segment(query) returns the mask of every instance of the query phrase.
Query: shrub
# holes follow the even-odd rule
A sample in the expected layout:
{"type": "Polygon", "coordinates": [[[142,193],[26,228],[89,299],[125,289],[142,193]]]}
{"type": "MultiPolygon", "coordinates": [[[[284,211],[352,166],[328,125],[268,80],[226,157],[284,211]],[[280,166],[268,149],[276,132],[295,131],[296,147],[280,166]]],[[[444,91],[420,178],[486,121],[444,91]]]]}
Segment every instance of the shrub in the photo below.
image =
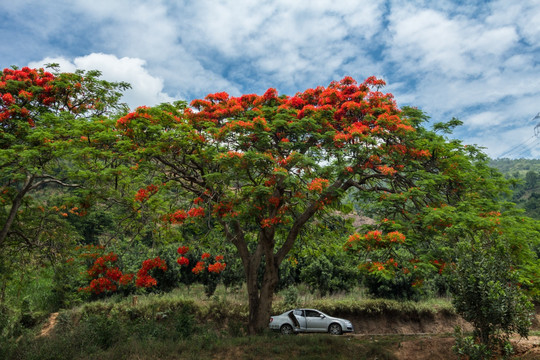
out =
{"type": "Polygon", "coordinates": [[[301,270],[300,278],[314,291],[318,291],[321,296],[323,296],[341,291],[347,291],[352,288],[357,284],[359,274],[355,267],[343,262],[343,259],[329,259],[326,255],[322,255],[317,258],[313,259],[309,264],[301,270]]]}
{"type": "Polygon", "coordinates": [[[473,340],[464,337],[457,333],[456,338],[457,343],[455,349],[456,353],[463,353],[478,359],[489,359],[494,352],[498,352],[505,356],[512,352],[509,340],[509,335],[515,332],[522,336],[527,336],[531,322],[530,317],[534,307],[518,286],[517,275],[508,256],[504,244],[484,244],[475,239],[472,243],[461,243],[459,250],[460,255],[454,275],[452,290],[454,296],[453,301],[457,313],[474,326],[473,340]],[[474,340],[478,340],[481,346],[476,344],[474,340]]]}

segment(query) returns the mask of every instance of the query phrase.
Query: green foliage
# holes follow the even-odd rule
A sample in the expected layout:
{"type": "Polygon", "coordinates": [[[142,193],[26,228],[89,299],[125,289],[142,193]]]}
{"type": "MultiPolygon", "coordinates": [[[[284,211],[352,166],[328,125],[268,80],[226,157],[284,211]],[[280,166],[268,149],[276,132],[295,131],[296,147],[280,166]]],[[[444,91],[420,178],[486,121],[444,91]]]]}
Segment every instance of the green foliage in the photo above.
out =
{"type": "Polygon", "coordinates": [[[486,344],[476,342],[475,336],[465,336],[459,326],[455,328],[454,337],[456,342],[452,349],[457,355],[461,357],[465,356],[471,360],[488,360],[493,358],[492,351],[486,344]]]}
{"type": "Polygon", "coordinates": [[[481,345],[473,346],[470,339],[458,336],[457,349],[462,352],[471,351],[470,356],[485,356],[478,359],[489,358],[490,354],[496,351],[508,352],[509,335],[516,333],[524,337],[528,335],[533,309],[531,302],[519,288],[516,273],[512,268],[512,261],[508,256],[508,252],[506,244],[476,240],[470,243],[461,243],[458,253],[457,265],[452,286],[453,300],[457,313],[474,326],[474,338],[479,340],[481,345]]]}
{"type": "Polygon", "coordinates": [[[298,301],[299,293],[297,288],[293,286],[290,286],[282,292],[284,299],[283,303],[285,307],[289,307],[293,308],[297,307],[298,303],[298,301]]]}
{"type": "Polygon", "coordinates": [[[98,346],[102,349],[107,349],[119,340],[122,336],[122,329],[121,325],[117,319],[99,314],[88,314],[80,320],[81,334],[84,334],[86,341],[98,346]]]}
{"type": "Polygon", "coordinates": [[[398,300],[404,299],[407,300],[419,300],[421,297],[421,291],[420,287],[412,285],[413,281],[412,277],[401,273],[389,278],[379,276],[376,274],[365,274],[363,284],[366,287],[370,294],[377,298],[393,299],[398,300]]]}
{"type": "Polygon", "coordinates": [[[512,181],[512,187],[513,192],[509,199],[517,204],[518,207],[524,209],[526,215],[535,219],[540,220],[540,160],[526,159],[498,159],[490,161],[490,165],[498,169],[504,174],[506,178],[512,181]]]}
{"type": "Polygon", "coordinates": [[[313,259],[304,267],[300,270],[300,280],[308,285],[314,291],[318,291],[321,297],[341,291],[346,291],[354,287],[358,284],[358,271],[346,261],[346,258],[341,258],[333,257],[328,258],[322,255],[313,259]]]}

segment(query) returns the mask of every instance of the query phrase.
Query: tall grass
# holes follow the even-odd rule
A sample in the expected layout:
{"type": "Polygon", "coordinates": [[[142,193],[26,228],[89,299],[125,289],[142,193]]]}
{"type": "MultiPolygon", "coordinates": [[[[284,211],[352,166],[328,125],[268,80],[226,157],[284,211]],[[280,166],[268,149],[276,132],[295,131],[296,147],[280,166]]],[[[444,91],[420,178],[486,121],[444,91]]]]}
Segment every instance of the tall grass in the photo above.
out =
{"type": "MultiPolygon", "coordinates": [[[[387,346],[369,344],[358,339],[343,337],[315,336],[284,337],[269,333],[263,336],[251,337],[245,335],[248,313],[246,289],[228,290],[220,286],[211,298],[205,297],[203,287],[194,286],[190,290],[178,289],[169,293],[141,295],[125,297],[113,296],[107,299],[88,303],[60,312],[54,332],[47,337],[36,337],[40,327],[23,332],[15,342],[0,341],[0,353],[4,359],[127,359],[131,358],[148,359],[192,359],[218,358],[251,359],[274,358],[322,359],[333,353],[335,359],[358,358],[358,354],[376,354],[378,359],[392,359],[392,353],[386,350],[387,346]]],[[[320,299],[315,297],[305,289],[301,287],[296,289],[295,304],[283,293],[277,294],[274,300],[273,313],[280,313],[294,307],[307,307],[316,308],[332,315],[361,314],[430,314],[436,311],[453,312],[449,299],[433,299],[419,303],[367,298],[361,289],[320,299]]]]}

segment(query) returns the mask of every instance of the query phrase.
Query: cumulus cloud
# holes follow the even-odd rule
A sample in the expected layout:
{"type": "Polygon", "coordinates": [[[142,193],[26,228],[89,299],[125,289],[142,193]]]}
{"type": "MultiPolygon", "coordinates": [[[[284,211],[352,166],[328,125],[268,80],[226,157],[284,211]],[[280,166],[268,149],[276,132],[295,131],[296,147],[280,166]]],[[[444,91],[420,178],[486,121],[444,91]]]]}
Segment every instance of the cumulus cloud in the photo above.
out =
{"type": "Polygon", "coordinates": [[[102,72],[102,78],[109,81],[118,82],[122,81],[130,83],[131,89],[127,90],[124,94],[123,100],[132,108],[143,105],[151,106],[163,102],[171,102],[173,98],[163,91],[163,79],[151,75],[145,67],[146,62],[142,59],[125,57],[121,58],[108,54],[95,53],[81,57],[77,57],[72,60],[63,58],[45,58],[39,61],[30,63],[29,66],[34,67],[40,67],[46,64],[55,63],[59,64],[61,71],[72,72],[76,69],[91,70],[98,70],[102,72]]]}
{"type": "Polygon", "coordinates": [[[540,54],[540,5],[537,0],[474,2],[465,3],[455,0],[391,0],[380,2],[369,0],[300,0],[296,1],[202,0],[191,2],[128,0],[58,1],[53,4],[21,0],[9,5],[0,4],[0,14],[4,14],[3,35],[13,41],[0,43],[0,61],[6,65],[57,61],[66,69],[84,67],[100,69],[108,80],[131,82],[134,88],[126,97],[132,106],[176,99],[202,97],[211,92],[226,91],[233,95],[245,93],[262,93],[269,87],[277,88],[280,93],[291,94],[350,75],[360,81],[371,75],[384,78],[389,85],[386,90],[394,93],[398,104],[418,106],[426,111],[436,122],[458,117],[466,124],[455,133],[465,142],[488,146],[493,154],[519,143],[532,126],[526,121],[540,110],[540,65],[537,60],[540,54]]]}
{"type": "MultiPolygon", "coordinates": [[[[526,135],[532,133],[532,127],[525,125],[523,121],[539,110],[540,96],[540,70],[533,54],[538,54],[538,41],[532,31],[526,31],[540,9],[528,0],[519,5],[501,1],[482,6],[474,5],[466,9],[451,9],[443,6],[428,8],[420,2],[393,1],[388,18],[390,35],[384,52],[400,70],[399,78],[412,86],[398,88],[398,99],[402,97],[423,108],[436,118],[460,117],[464,122],[464,127],[456,133],[466,142],[487,146],[489,155],[500,153],[523,140],[526,135]],[[522,22],[517,16],[521,13],[525,16],[522,22]],[[531,46],[525,43],[532,40],[531,46]]],[[[537,150],[533,147],[529,154],[537,150]]]]}
{"type": "MultiPolygon", "coordinates": [[[[227,79],[219,72],[220,68],[215,68],[201,63],[201,55],[192,52],[184,46],[184,36],[179,29],[186,20],[186,9],[177,9],[173,4],[163,1],[150,2],[138,0],[120,0],[112,2],[105,0],[95,0],[91,2],[84,0],[77,0],[76,9],[92,23],[95,30],[94,39],[94,44],[99,43],[99,51],[116,54],[118,56],[145,59],[148,68],[152,68],[152,75],[158,76],[164,80],[164,88],[176,98],[188,99],[194,96],[203,96],[210,92],[227,91],[234,93],[240,93],[236,83],[227,79]]],[[[188,37],[194,34],[193,29],[189,29],[188,37]]]]}
{"type": "Polygon", "coordinates": [[[244,65],[247,74],[243,79],[241,72],[233,72],[243,82],[251,82],[247,77],[256,78],[252,86],[257,86],[262,82],[287,90],[292,89],[301,90],[305,85],[325,84],[344,75],[345,68],[349,71],[354,71],[353,76],[367,76],[372,74],[363,73],[362,64],[370,64],[368,43],[381,28],[383,5],[368,1],[342,1],[338,2],[320,1],[291,1],[260,2],[223,0],[225,1],[212,1],[204,0],[189,8],[189,17],[181,25],[180,30],[187,47],[197,52],[210,46],[222,62],[232,62],[244,65]],[[348,65],[355,64],[355,68],[348,65]]]}

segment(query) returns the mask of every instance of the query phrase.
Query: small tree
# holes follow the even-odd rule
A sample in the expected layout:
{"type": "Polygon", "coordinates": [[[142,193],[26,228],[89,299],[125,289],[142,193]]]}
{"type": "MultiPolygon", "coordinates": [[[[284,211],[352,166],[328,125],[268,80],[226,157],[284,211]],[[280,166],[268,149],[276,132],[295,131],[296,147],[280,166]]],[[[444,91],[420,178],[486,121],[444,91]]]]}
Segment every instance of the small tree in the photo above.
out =
{"type": "MultiPolygon", "coordinates": [[[[129,86],[124,83],[111,83],[98,79],[100,74],[96,71],[68,73],[49,72],[43,69],[15,68],[0,71],[0,263],[8,269],[0,275],[0,303],[4,298],[4,291],[13,271],[20,271],[20,282],[28,267],[57,262],[77,237],[67,221],[69,217],[83,215],[83,210],[77,200],[69,199],[70,192],[81,187],[84,179],[75,175],[82,168],[78,162],[84,160],[79,149],[90,141],[81,137],[80,127],[94,118],[101,118],[126,108],[119,102],[121,91],[129,86]]],[[[60,266],[55,269],[62,271],[60,266]]]]}
{"type": "Polygon", "coordinates": [[[476,239],[471,242],[462,242],[459,246],[457,264],[454,272],[452,289],[454,306],[459,314],[474,326],[473,339],[464,338],[459,330],[456,335],[457,345],[453,348],[458,354],[471,356],[476,359],[491,359],[495,352],[499,352],[505,356],[510,355],[512,348],[509,342],[509,336],[513,333],[517,333],[525,338],[528,334],[533,310],[532,304],[519,287],[519,281],[506,246],[503,243],[476,239]]]}

